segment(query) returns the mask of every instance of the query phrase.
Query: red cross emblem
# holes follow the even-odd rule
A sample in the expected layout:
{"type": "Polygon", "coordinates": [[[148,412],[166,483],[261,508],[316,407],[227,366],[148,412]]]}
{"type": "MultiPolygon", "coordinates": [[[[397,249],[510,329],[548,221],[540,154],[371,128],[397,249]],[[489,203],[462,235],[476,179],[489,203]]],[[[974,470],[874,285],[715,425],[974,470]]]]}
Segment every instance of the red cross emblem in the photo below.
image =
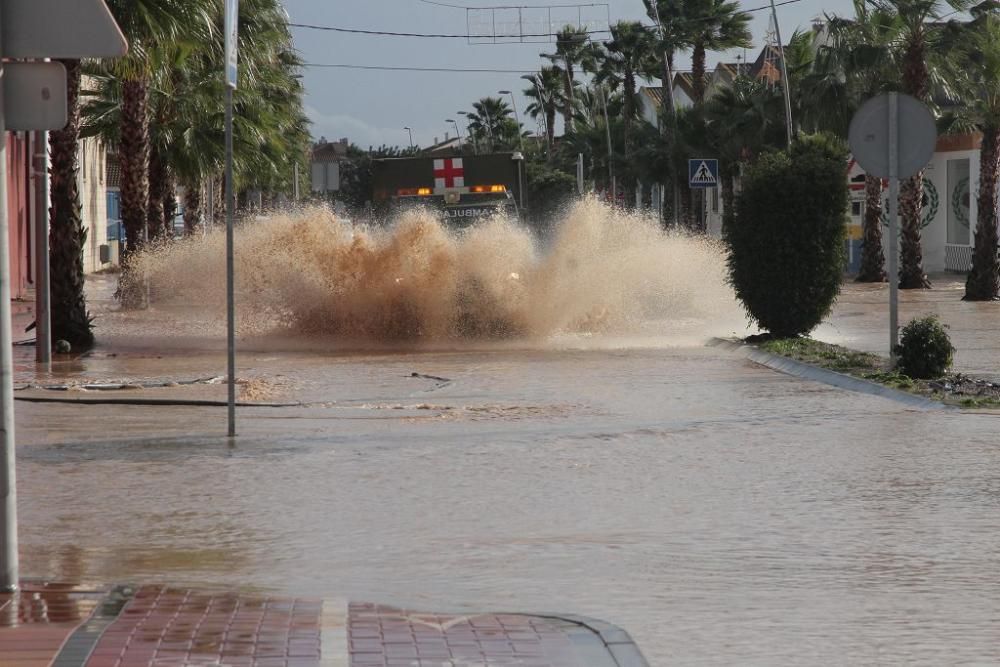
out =
{"type": "Polygon", "coordinates": [[[434,159],[434,166],[435,188],[459,188],[464,187],[464,171],[462,158],[434,159]]]}

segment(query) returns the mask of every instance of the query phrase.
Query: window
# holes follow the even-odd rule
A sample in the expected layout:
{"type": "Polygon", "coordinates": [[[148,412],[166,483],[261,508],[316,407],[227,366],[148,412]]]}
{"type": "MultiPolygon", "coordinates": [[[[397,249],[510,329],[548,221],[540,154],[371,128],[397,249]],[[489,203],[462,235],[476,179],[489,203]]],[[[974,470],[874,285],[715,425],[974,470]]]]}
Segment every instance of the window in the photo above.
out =
{"type": "Polygon", "coordinates": [[[853,201],[851,204],[851,213],[852,217],[862,217],[862,201],[853,201]]]}

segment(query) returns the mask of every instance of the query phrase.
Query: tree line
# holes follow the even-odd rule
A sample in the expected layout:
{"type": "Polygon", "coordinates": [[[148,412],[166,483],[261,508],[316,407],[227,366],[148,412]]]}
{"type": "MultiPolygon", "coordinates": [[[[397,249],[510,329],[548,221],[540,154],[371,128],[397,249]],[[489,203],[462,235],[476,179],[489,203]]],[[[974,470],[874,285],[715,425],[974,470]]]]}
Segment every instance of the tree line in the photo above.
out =
{"type": "MultiPolygon", "coordinates": [[[[52,301],[53,339],[65,339],[78,349],[93,345],[93,335],[83,289],[82,251],[85,239],[77,181],[77,154],[80,138],[97,137],[116,159],[121,171],[120,198],[124,237],[119,295],[123,307],[141,307],[143,292],[131,278],[131,258],[149,243],[173,239],[177,194],[183,192],[184,228],[190,234],[204,221],[205,195],[216,198],[215,215],[223,213],[224,123],[224,2],[220,0],[106,0],[129,45],[128,55],[120,59],[62,61],[67,69],[69,122],[63,130],[50,133],[52,301]]],[[[234,98],[234,191],[291,192],[294,164],[308,165],[309,133],[302,102],[301,61],[294,49],[286,14],[278,0],[242,0],[239,4],[239,76],[234,98]]]]}
{"type": "MultiPolygon", "coordinates": [[[[554,171],[565,177],[575,174],[577,154],[585,155],[590,180],[604,191],[616,185],[631,195],[638,186],[663,185],[668,201],[664,211],[678,210],[676,223],[693,230],[699,226],[699,203],[687,185],[687,158],[710,155],[719,159],[725,227],[735,213],[734,194],[741,173],[766,153],[787,147],[783,81],[775,76],[751,76],[749,64],[738,66],[732,79],[709,93],[706,60],[708,52],[750,47],[750,15],[726,0],[643,0],[652,25],[627,20],[611,25],[609,40],[596,41],[584,30],[568,26],[558,33],[553,52],[540,54],[546,64],[526,77],[527,114],[540,124],[540,134],[528,143],[529,176],[550,180],[554,171]],[[679,53],[691,54],[691,106],[683,109],[672,103],[674,60],[679,53]],[[654,124],[641,118],[639,92],[641,81],[660,81],[659,116],[654,124]],[[562,120],[563,134],[556,137],[557,118],[562,120]]],[[[882,92],[899,91],[916,97],[933,109],[942,133],[981,133],[982,145],[972,270],[968,276],[965,299],[996,300],[1000,291],[1000,266],[997,259],[997,190],[1000,162],[1000,2],[957,0],[854,0],[853,16],[826,15],[818,28],[794,33],[776,57],[785,57],[794,136],[828,131],[845,143],[851,116],[866,100],[882,92]]],[[[900,187],[901,245],[899,284],[904,290],[931,286],[923,268],[921,233],[923,172],[905,180],[900,187]]],[[[860,281],[887,281],[882,243],[883,189],[881,179],[866,177],[860,281]]],[[[503,99],[488,96],[475,103],[468,128],[470,142],[513,149],[521,131],[503,99]]],[[[568,189],[571,179],[557,178],[568,189]]]]}

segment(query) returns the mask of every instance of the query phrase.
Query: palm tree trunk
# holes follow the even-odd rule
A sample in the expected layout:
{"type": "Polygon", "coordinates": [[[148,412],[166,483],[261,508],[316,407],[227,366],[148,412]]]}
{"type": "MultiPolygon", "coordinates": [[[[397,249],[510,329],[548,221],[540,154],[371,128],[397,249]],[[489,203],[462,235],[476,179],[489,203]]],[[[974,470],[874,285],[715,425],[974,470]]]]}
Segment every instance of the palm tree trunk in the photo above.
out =
{"type": "Polygon", "coordinates": [[[151,144],[148,169],[149,175],[149,201],[147,213],[148,227],[150,238],[161,239],[169,238],[169,232],[165,220],[163,204],[166,181],[165,174],[166,166],[157,148],[151,144]]]}
{"type": "Polygon", "coordinates": [[[225,190],[225,186],[224,175],[220,175],[211,177],[212,190],[214,199],[212,224],[220,227],[226,225],[225,190]]]}
{"type": "Polygon", "coordinates": [[[735,193],[734,182],[737,172],[735,165],[731,165],[728,161],[720,161],[720,174],[722,195],[723,211],[722,219],[723,233],[731,225],[735,218],[735,193]]]}
{"type": "Polygon", "coordinates": [[[164,170],[164,186],[162,194],[163,198],[163,212],[165,228],[165,232],[168,238],[172,238],[174,233],[173,223],[177,212],[176,189],[177,185],[176,181],[176,177],[172,168],[167,164],[164,170]]]}
{"type": "Polygon", "coordinates": [[[705,65],[706,53],[704,44],[700,42],[694,45],[692,56],[692,81],[693,103],[696,108],[703,105],[706,90],[705,85],[705,65]]]}
{"type": "Polygon", "coordinates": [[[859,273],[856,282],[886,282],[885,261],[882,243],[882,186],[881,179],[870,175],[866,175],[865,182],[865,210],[863,224],[863,234],[861,263],[859,273]]]}
{"type": "Polygon", "coordinates": [[[193,182],[185,185],[184,200],[184,220],[185,234],[189,236],[195,233],[199,228],[201,222],[202,206],[202,189],[200,183],[193,182]]]}
{"type": "Polygon", "coordinates": [[[564,106],[563,110],[564,122],[564,134],[568,134],[573,131],[573,113],[574,109],[573,88],[573,75],[572,66],[568,58],[565,62],[564,93],[564,106]]]}
{"type": "Polygon", "coordinates": [[[78,187],[78,156],[80,117],[79,90],[81,78],[80,60],[61,60],[67,71],[67,100],[68,122],[62,130],[50,132],[49,141],[51,152],[50,176],[51,200],[49,241],[50,245],[50,299],[52,340],[67,340],[76,351],[90,348],[94,342],[90,316],[87,311],[84,289],[83,252],[87,233],[82,224],[81,205],[78,187]]]}
{"type": "Polygon", "coordinates": [[[695,230],[692,189],[688,187],[680,187],[680,203],[682,223],[688,230],[695,230]]]}
{"type": "Polygon", "coordinates": [[[1000,262],[998,262],[998,242],[997,193],[998,169],[1000,165],[1000,127],[984,127],[980,158],[980,189],[977,201],[977,220],[974,243],[972,268],[967,278],[964,300],[975,301],[986,301],[997,300],[1000,295],[1000,262]]]}
{"type": "Polygon", "coordinates": [[[556,108],[554,103],[545,109],[547,141],[547,147],[551,149],[554,139],[554,126],[556,115],[556,108]]]}
{"type": "Polygon", "coordinates": [[[146,243],[149,197],[148,165],[149,157],[148,114],[148,82],[142,78],[134,80],[124,80],[122,86],[121,133],[118,158],[121,169],[121,215],[126,238],[126,243],[121,253],[121,265],[122,271],[117,295],[123,308],[133,309],[145,307],[145,289],[142,278],[132,268],[132,257],[146,243]]]}
{"type": "Polygon", "coordinates": [[[899,205],[901,221],[900,266],[899,289],[923,289],[931,286],[922,266],[921,223],[923,189],[922,187],[923,171],[901,182],[899,205]]]}
{"type": "MultiPolygon", "coordinates": [[[[931,287],[922,265],[921,227],[923,188],[922,189],[923,171],[901,182],[899,206],[901,222],[901,254],[899,284],[900,289],[919,289],[931,287]]],[[[925,43],[922,33],[916,33],[905,48],[903,60],[903,91],[922,101],[927,99],[929,92],[928,86],[929,78],[927,69],[925,43]]]]}

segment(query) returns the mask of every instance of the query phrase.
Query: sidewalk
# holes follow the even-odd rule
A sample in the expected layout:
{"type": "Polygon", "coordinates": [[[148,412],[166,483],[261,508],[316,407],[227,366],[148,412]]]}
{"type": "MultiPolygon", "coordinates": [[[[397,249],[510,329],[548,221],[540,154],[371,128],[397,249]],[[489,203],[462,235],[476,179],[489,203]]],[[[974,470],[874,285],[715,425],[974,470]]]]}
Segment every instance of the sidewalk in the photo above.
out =
{"type": "MultiPolygon", "coordinates": [[[[899,290],[899,323],[901,327],[914,318],[935,313],[948,328],[955,350],[954,370],[990,378],[1000,378],[1000,336],[997,331],[1000,320],[1000,302],[962,302],[965,277],[957,274],[939,274],[930,276],[934,288],[927,290],[899,290]]],[[[844,285],[831,314],[812,334],[813,338],[888,357],[889,338],[888,309],[889,284],[860,284],[849,280],[844,285]]]]}
{"type": "Polygon", "coordinates": [[[375,604],[188,590],[158,586],[79,586],[25,582],[19,595],[0,595],[0,667],[485,667],[497,665],[520,665],[524,667],[647,667],[640,652],[626,632],[603,622],[571,616],[508,614],[453,615],[415,612],[375,604]]]}

